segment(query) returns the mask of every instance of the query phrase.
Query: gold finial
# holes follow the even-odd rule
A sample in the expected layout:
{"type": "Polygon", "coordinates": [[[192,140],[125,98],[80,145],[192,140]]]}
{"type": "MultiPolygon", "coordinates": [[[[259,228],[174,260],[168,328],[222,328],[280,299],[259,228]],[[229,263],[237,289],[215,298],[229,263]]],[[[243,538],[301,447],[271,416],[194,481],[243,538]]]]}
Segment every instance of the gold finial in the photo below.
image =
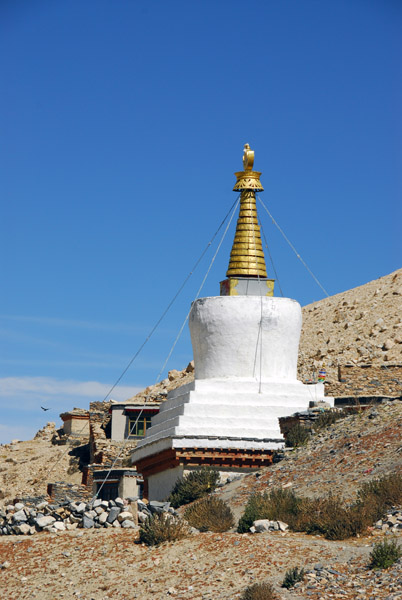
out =
{"type": "Polygon", "coordinates": [[[267,274],[258,221],[255,194],[256,190],[264,190],[259,180],[261,173],[253,171],[254,153],[250,148],[249,144],[245,144],[243,159],[244,171],[236,173],[237,182],[233,190],[241,191],[239,215],[227,273],[226,277],[257,277],[266,278],[267,274]]]}
{"type": "Polygon", "coordinates": [[[253,166],[254,160],[254,151],[251,150],[249,144],[245,144],[244,146],[243,161],[244,171],[249,170],[251,171],[253,166]]]}

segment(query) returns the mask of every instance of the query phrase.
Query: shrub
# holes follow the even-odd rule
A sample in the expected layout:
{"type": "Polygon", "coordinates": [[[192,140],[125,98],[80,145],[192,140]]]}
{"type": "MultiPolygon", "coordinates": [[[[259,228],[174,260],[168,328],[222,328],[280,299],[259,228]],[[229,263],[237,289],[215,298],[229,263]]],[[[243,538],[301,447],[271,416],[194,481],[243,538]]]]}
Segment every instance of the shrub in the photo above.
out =
{"type": "Polygon", "coordinates": [[[367,512],[370,508],[371,514],[371,520],[374,521],[380,518],[386,510],[393,506],[402,504],[402,475],[394,473],[371,481],[364,484],[358,491],[358,505],[365,508],[367,512]]]}
{"type": "Polygon", "coordinates": [[[370,565],[370,569],[386,569],[393,565],[402,555],[402,551],[401,547],[397,544],[396,540],[391,540],[389,541],[385,540],[382,542],[376,543],[370,555],[371,560],[370,565]]]}
{"type": "Polygon", "coordinates": [[[239,521],[238,532],[242,533],[247,532],[254,521],[260,519],[281,520],[286,522],[291,530],[303,532],[310,534],[321,534],[331,540],[343,540],[364,532],[392,506],[402,505],[402,476],[398,474],[393,474],[366,483],[358,491],[358,500],[348,507],[342,499],[331,495],[321,498],[311,499],[298,497],[292,492],[286,489],[273,490],[268,493],[252,495],[248,501],[243,515],[239,521]]]}
{"type": "Polygon", "coordinates": [[[246,588],[240,600],[276,600],[277,596],[272,585],[267,583],[256,583],[246,588]]]}
{"type": "Polygon", "coordinates": [[[306,427],[299,424],[295,424],[289,431],[286,437],[285,442],[285,447],[298,447],[302,446],[306,444],[310,437],[310,430],[306,427]]]}
{"type": "Polygon", "coordinates": [[[202,498],[214,490],[219,480],[219,472],[209,468],[203,468],[196,471],[192,471],[177,481],[172,491],[167,500],[171,502],[172,506],[175,508],[202,498]]]}
{"type": "Polygon", "coordinates": [[[321,413],[317,419],[314,424],[314,429],[319,430],[328,427],[333,424],[338,420],[346,418],[348,415],[348,413],[343,411],[330,410],[326,410],[321,413]]]}
{"type": "Polygon", "coordinates": [[[289,589],[293,587],[297,583],[303,581],[305,573],[303,568],[299,569],[297,566],[292,569],[286,571],[284,579],[282,583],[282,587],[289,589]]]}
{"type": "Polygon", "coordinates": [[[175,541],[183,538],[189,535],[189,530],[186,523],[166,513],[156,513],[152,515],[141,525],[139,535],[139,540],[149,546],[155,546],[167,541],[175,541]]]}
{"type": "Polygon", "coordinates": [[[210,531],[218,533],[228,531],[234,524],[234,517],[230,508],[223,500],[213,497],[209,497],[200,500],[186,509],[184,516],[190,525],[202,531],[210,531]]]}
{"type": "Polygon", "coordinates": [[[246,506],[245,511],[238,524],[238,532],[241,533],[247,532],[255,520],[261,519],[280,520],[287,522],[295,518],[298,513],[299,507],[302,500],[289,490],[285,489],[274,489],[268,493],[260,494],[255,494],[250,497],[246,506]]]}

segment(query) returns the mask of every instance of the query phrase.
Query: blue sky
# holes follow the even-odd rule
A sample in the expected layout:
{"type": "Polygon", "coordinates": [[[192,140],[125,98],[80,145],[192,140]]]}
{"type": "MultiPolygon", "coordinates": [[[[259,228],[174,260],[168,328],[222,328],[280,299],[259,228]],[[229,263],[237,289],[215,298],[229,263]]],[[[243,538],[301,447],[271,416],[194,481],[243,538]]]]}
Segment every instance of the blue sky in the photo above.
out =
{"type": "MultiPolygon", "coordinates": [[[[247,141],[255,151],[255,169],[262,171],[264,203],[330,295],[365,283],[400,268],[401,124],[401,40],[402,3],[398,0],[202,1],[71,0],[67,2],[3,0],[0,5],[0,43],[2,92],[0,96],[0,181],[1,203],[0,246],[2,285],[0,301],[0,442],[30,438],[48,419],[57,421],[60,411],[104,398],[172,298],[235,201],[233,172],[241,169],[242,147],[247,141]],[[40,405],[52,408],[45,415],[40,405]]],[[[220,240],[222,229],[161,325],[112,394],[113,399],[126,398],[156,380],[220,240]]],[[[262,209],[260,217],[284,294],[305,305],[324,296],[262,209]]],[[[216,295],[226,270],[234,229],[233,223],[214,263],[201,295],[216,295]]],[[[165,369],[183,368],[192,357],[187,326],[165,369]]]]}

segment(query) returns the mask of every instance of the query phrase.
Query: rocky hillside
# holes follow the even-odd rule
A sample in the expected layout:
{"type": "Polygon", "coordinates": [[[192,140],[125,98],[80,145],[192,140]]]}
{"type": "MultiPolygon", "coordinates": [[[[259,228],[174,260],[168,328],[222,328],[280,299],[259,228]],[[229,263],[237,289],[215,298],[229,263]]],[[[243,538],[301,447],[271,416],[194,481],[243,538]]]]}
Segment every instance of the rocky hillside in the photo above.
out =
{"type": "Polygon", "coordinates": [[[357,364],[371,364],[376,365],[398,363],[402,363],[402,268],[395,272],[363,285],[303,307],[303,324],[300,345],[298,373],[301,380],[312,378],[313,369],[318,369],[325,363],[329,378],[336,378],[338,364],[353,362],[357,364]]]}
{"type": "Polygon", "coordinates": [[[56,481],[65,481],[75,484],[81,483],[82,474],[78,468],[78,459],[69,453],[74,449],[70,446],[57,446],[52,444],[52,439],[56,434],[55,423],[49,423],[38,432],[33,440],[27,441],[17,441],[0,446],[0,504],[6,505],[14,499],[32,496],[46,496],[47,482],[56,481]]]}

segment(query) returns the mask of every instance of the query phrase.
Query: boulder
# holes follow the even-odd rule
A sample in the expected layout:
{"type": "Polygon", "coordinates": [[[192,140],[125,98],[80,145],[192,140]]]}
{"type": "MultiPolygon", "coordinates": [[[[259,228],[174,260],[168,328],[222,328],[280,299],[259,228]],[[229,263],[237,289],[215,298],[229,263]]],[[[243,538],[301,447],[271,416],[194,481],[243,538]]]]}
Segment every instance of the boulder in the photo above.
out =
{"type": "Polygon", "coordinates": [[[121,511],[120,507],[114,506],[110,508],[109,514],[107,518],[107,522],[110,523],[114,523],[114,522],[121,511]]]}
{"type": "Polygon", "coordinates": [[[134,522],[133,520],[127,519],[121,523],[121,527],[124,528],[128,528],[137,529],[137,527],[134,522]]]}
{"type": "Polygon", "coordinates": [[[134,519],[134,518],[131,512],[127,511],[123,511],[119,513],[118,517],[117,517],[119,522],[121,523],[126,520],[130,520],[133,521],[134,519]]]}
{"type": "Polygon", "coordinates": [[[40,517],[35,520],[36,525],[40,528],[42,529],[46,527],[51,526],[56,520],[55,518],[49,515],[41,517],[40,517]]]}
{"type": "Polygon", "coordinates": [[[82,521],[82,524],[83,528],[89,528],[87,529],[94,527],[94,520],[84,514],[82,521]]]}
{"type": "Polygon", "coordinates": [[[106,523],[108,516],[108,514],[105,510],[104,512],[100,514],[98,518],[98,522],[102,525],[104,525],[106,523]]]}
{"type": "Polygon", "coordinates": [[[22,509],[19,510],[13,514],[13,521],[18,523],[21,522],[25,522],[27,521],[27,517],[24,510],[22,509]]]}
{"type": "Polygon", "coordinates": [[[273,526],[273,522],[267,519],[261,519],[253,522],[253,526],[255,530],[256,533],[260,533],[272,530],[273,526]]]}

